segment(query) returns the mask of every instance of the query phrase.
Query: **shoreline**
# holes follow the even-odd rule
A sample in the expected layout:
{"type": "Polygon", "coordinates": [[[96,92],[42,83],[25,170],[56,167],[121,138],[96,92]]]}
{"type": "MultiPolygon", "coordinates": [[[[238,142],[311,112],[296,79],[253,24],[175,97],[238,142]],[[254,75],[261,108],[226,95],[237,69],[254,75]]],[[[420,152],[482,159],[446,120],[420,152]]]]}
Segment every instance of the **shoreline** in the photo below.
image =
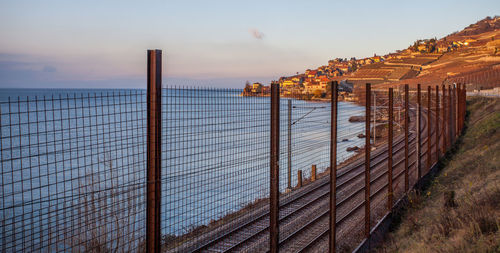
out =
{"type": "MultiPolygon", "coordinates": [[[[331,102],[331,98],[329,97],[321,98],[313,97],[307,98],[296,96],[288,96],[285,94],[280,94],[280,98],[286,98],[298,100],[313,102],[331,102]]],[[[270,97],[270,94],[244,94],[243,92],[238,96],[243,97],[270,97]]],[[[342,96],[339,96],[338,99],[339,102],[349,102],[356,103],[358,100],[354,98],[350,99],[346,99],[342,96]]],[[[302,96],[306,96],[308,95],[304,95],[302,96]]]]}

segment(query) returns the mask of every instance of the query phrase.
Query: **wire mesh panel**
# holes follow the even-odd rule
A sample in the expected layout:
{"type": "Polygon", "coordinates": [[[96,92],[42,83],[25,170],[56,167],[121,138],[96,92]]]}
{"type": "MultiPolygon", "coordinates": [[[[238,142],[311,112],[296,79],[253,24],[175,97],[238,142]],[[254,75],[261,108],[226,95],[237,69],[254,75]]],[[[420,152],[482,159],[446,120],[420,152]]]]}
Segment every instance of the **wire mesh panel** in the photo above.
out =
{"type": "MultiPolygon", "coordinates": [[[[166,88],[162,90],[161,155],[161,202],[160,206],[162,247],[167,252],[218,251],[243,251],[252,252],[269,250],[270,206],[270,140],[279,135],[279,172],[279,246],[282,251],[301,251],[309,248],[328,249],[329,215],[331,126],[337,125],[337,141],[336,220],[338,249],[351,250],[367,236],[364,224],[371,229],[388,212],[389,188],[388,137],[389,113],[388,90],[374,89],[368,94],[358,91],[359,100],[353,102],[339,101],[337,121],[332,122],[332,105],[328,96],[311,101],[283,98],[279,100],[279,132],[271,133],[271,101],[269,97],[241,97],[241,90],[218,89],[166,88]]],[[[147,95],[142,91],[120,91],[86,94],[75,92],[64,95],[51,91],[46,95],[0,99],[0,140],[1,160],[0,243],[2,251],[144,251],[145,236],[146,142],[147,95]]],[[[409,110],[405,111],[405,97],[401,88],[393,91],[393,118],[392,186],[395,202],[405,194],[406,157],[408,160],[410,188],[417,182],[417,124],[418,102],[416,90],[410,91],[409,110]],[[406,112],[409,116],[409,154],[405,156],[404,121],[406,112]]],[[[428,172],[428,149],[435,150],[438,131],[449,129],[450,108],[439,116],[443,122],[438,130],[433,121],[436,102],[425,92],[421,93],[421,175],[428,172]]],[[[451,100],[440,95],[441,107],[451,100]]],[[[436,159],[435,151],[431,152],[430,161],[436,159]]]]}
{"type": "Polygon", "coordinates": [[[404,134],[404,116],[405,112],[404,103],[404,91],[401,86],[397,88],[399,89],[395,89],[393,95],[393,121],[394,119],[393,126],[393,174],[393,192],[395,201],[401,198],[405,193],[405,167],[404,134]]]}
{"type": "Polygon", "coordinates": [[[371,162],[370,189],[370,222],[371,227],[375,226],[387,211],[388,185],[388,108],[389,103],[388,98],[388,89],[372,89],[372,102],[371,107],[372,119],[370,132],[371,136],[372,146],[371,150],[373,159],[378,159],[371,162]]]}
{"type": "MultiPolygon", "coordinates": [[[[354,249],[355,245],[361,241],[363,231],[364,217],[364,170],[365,158],[364,153],[366,139],[365,132],[366,121],[365,96],[359,98],[358,103],[343,102],[339,102],[338,115],[337,164],[338,162],[337,189],[337,242],[338,248],[346,250],[354,249]]],[[[366,94],[363,90],[362,94],[366,94]]]]}
{"type": "Polygon", "coordinates": [[[477,91],[485,89],[492,89],[498,86],[498,83],[500,83],[500,69],[497,67],[490,67],[488,68],[483,68],[478,70],[461,73],[449,78],[443,82],[443,84],[450,85],[456,83],[464,83],[469,91],[477,91]]]}
{"type": "MultiPolygon", "coordinates": [[[[400,87],[392,92],[392,104],[389,103],[389,90],[375,89],[368,94],[358,91],[361,99],[351,106],[358,108],[354,110],[347,110],[339,105],[339,144],[344,142],[349,143],[351,137],[358,136],[361,147],[349,147],[349,151],[361,150],[357,153],[343,153],[342,147],[337,150],[340,166],[337,178],[337,249],[347,251],[351,250],[368,235],[363,226],[369,216],[368,228],[372,229],[392,208],[394,204],[406,194],[406,160],[408,160],[410,188],[414,186],[419,178],[427,173],[435,157],[427,151],[435,149],[436,136],[435,117],[432,111],[433,103],[431,93],[421,92],[419,105],[417,90],[410,91],[408,112],[405,111],[405,100],[403,91],[400,87]],[[370,149],[369,178],[366,182],[364,143],[369,140],[370,149]],[[404,115],[409,115],[408,156],[405,154],[404,115]],[[392,152],[392,164],[388,162],[389,155],[388,130],[390,123],[393,127],[392,152]],[[355,123],[343,125],[346,118],[358,123],[357,129],[355,123]],[[420,152],[420,173],[418,173],[417,152],[420,152]],[[365,125],[370,127],[369,139],[365,135],[365,125]],[[366,184],[370,187],[368,201],[365,195],[366,184]],[[365,108],[358,105],[365,103],[367,97],[371,98],[365,108]],[[417,125],[417,117],[420,113],[420,123],[417,125]],[[420,151],[416,149],[420,138],[420,151]],[[420,128],[420,137],[416,134],[420,128]],[[365,117],[368,113],[370,120],[365,117]]],[[[320,127],[324,122],[321,114],[316,115],[309,121],[311,125],[293,132],[293,114],[288,111],[301,108],[297,105],[285,107],[282,102],[280,114],[291,115],[290,119],[282,120],[281,128],[289,129],[284,139],[285,132],[281,130],[281,155],[280,166],[289,168],[289,172],[280,179],[281,188],[287,187],[282,195],[284,200],[280,207],[280,249],[287,251],[301,251],[306,249],[328,251],[328,203],[325,199],[329,192],[325,187],[329,182],[329,177],[323,177],[329,172],[328,168],[321,170],[323,159],[329,156],[322,151],[328,151],[328,132],[320,127]],[[296,136],[302,132],[306,134],[322,133],[312,146],[307,145],[296,136]],[[308,148],[315,151],[296,161],[296,156],[307,153],[308,148]],[[298,173],[296,186],[287,182],[294,181],[295,169],[298,173]],[[283,156],[293,158],[284,160],[283,156]]],[[[328,110],[329,105],[317,101],[312,105],[308,105],[301,115],[309,115],[320,108],[328,110]]],[[[328,111],[323,115],[328,121],[328,111]]]]}
{"type": "MultiPolygon", "coordinates": [[[[326,98],[310,101],[282,99],[280,107],[281,111],[280,160],[280,189],[282,196],[280,204],[280,249],[284,251],[299,251],[312,247],[317,248],[328,249],[329,179],[330,146],[331,108],[327,94],[326,98]]],[[[365,140],[364,135],[364,107],[356,103],[341,101],[338,105],[338,119],[336,123],[338,127],[337,161],[339,165],[339,183],[338,204],[340,208],[337,220],[343,225],[340,229],[340,247],[347,245],[353,245],[352,236],[355,220],[347,222],[359,208],[355,202],[358,196],[362,202],[362,189],[357,189],[359,185],[357,180],[363,180],[358,169],[362,164],[360,160],[365,140]],[[350,166],[356,162],[357,166],[350,166]]]]}
{"type": "Polygon", "coordinates": [[[262,226],[268,225],[268,217],[261,217],[268,213],[269,181],[269,132],[270,108],[269,97],[240,97],[241,90],[212,89],[168,88],[162,91],[163,118],[162,141],[163,148],[162,161],[162,232],[165,236],[164,245],[168,251],[179,251],[183,252],[204,249],[228,250],[233,247],[250,247],[244,242],[246,238],[245,231],[255,233],[259,226],[250,226],[249,222],[262,226]]]}
{"type": "Polygon", "coordinates": [[[412,189],[418,179],[418,170],[417,155],[418,151],[417,147],[418,141],[417,125],[418,107],[418,100],[417,98],[418,94],[416,89],[410,89],[409,92],[409,151],[409,155],[408,159],[409,161],[408,168],[409,184],[409,188],[412,189]]]}
{"type": "Polygon", "coordinates": [[[0,239],[2,252],[31,251],[106,251],[110,250],[129,251],[139,251],[144,240],[144,209],[145,127],[145,94],[141,91],[124,91],[84,94],[77,92],[62,94],[55,91],[45,91],[46,95],[10,98],[0,102],[1,164],[0,239]]]}
{"type": "MultiPolygon", "coordinates": [[[[240,97],[238,90],[168,88],[163,91],[163,148],[162,202],[162,232],[165,236],[164,243],[168,251],[219,250],[266,250],[268,246],[268,217],[269,177],[270,99],[265,97],[240,97]]],[[[279,157],[280,225],[280,242],[284,248],[289,238],[293,238],[307,220],[305,214],[317,211],[328,212],[328,181],[325,175],[329,173],[330,117],[331,104],[326,102],[280,99],[280,153],[279,157]],[[304,174],[299,182],[299,170],[304,174]]],[[[363,112],[362,107],[352,103],[340,102],[339,111],[346,111],[339,116],[341,137],[338,163],[343,162],[357,153],[346,149],[351,146],[362,146],[364,139],[357,136],[363,132],[364,126],[351,118],[363,112]]]]}
{"type": "Polygon", "coordinates": [[[424,86],[422,97],[422,116],[425,122],[424,122],[422,131],[423,145],[422,147],[423,151],[422,163],[423,169],[423,174],[426,174],[430,169],[435,159],[435,154],[434,150],[435,142],[435,126],[434,119],[435,121],[434,108],[435,106],[433,102],[435,95],[430,88],[430,86],[424,86]]]}
{"type": "Polygon", "coordinates": [[[316,101],[292,100],[283,98],[280,105],[280,113],[281,117],[280,124],[280,191],[281,195],[280,208],[280,250],[287,252],[298,251],[316,236],[320,235],[326,226],[328,228],[328,194],[329,190],[327,176],[329,165],[330,127],[331,103],[316,101]],[[298,182],[298,170],[302,172],[301,182],[298,182]],[[303,196],[299,196],[306,192],[303,196]]]}

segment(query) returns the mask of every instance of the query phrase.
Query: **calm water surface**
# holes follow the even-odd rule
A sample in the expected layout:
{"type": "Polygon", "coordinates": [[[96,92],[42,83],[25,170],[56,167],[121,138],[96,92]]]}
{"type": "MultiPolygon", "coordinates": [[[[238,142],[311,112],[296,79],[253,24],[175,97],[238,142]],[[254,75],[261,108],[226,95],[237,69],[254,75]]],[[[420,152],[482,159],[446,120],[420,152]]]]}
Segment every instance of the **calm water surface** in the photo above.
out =
{"type": "MultiPolygon", "coordinates": [[[[1,89],[1,186],[0,217],[1,222],[0,237],[4,248],[21,249],[43,247],[44,241],[56,231],[63,231],[67,234],[78,234],[82,209],[93,203],[97,203],[95,216],[109,217],[113,214],[127,221],[127,229],[139,237],[144,233],[145,211],[144,191],[146,170],[146,90],[34,89],[1,89]]],[[[268,196],[269,165],[269,98],[239,97],[239,90],[193,90],[167,89],[163,91],[162,152],[162,196],[161,213],[163,234],[181,235],[196,226],[205,225],[254,201],[268,196]]],[[[291,144],[292,182],[296,182],[297,169],[304,170],[304,176],[308,178],[310,165],[316,164],[321,172],[329,166],[329,104],[293,100],[291,144]]],[[[339,139],[350,139],[338,144],[338,163],[353,154],[345,152],[346,146],[362,146],[364,140],[354,137],[364,130],[364,124],[348,122],[348,116],[364,114],[363,108],[354,104],[341,102],[339,106],[339,139]]],[[[287,186],[288,135],[287,112],[287,99],[282,99],[280,107],[281,114],[280,133],[280,190],[284,191],[287,186]]]]}

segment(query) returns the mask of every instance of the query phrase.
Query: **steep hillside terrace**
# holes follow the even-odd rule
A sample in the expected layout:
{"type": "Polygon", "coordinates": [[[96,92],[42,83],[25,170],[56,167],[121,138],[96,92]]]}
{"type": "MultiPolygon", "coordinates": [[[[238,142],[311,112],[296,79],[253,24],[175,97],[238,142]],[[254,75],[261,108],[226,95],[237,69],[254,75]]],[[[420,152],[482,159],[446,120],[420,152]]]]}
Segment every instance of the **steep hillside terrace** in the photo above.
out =
{"type": "Polygon", "coordinates": [[[351,76],[350,75],[349,80],[385,80],[385,78],[394,70],[392,69],[388,69],[384,68],[374,69],[362,68],[357,71],[351,76]]]}
{"type": "Polygon", "coordinates": [[[387,65],[396,65],[401,66],[416,67],[420,67],[426,64],[428,64],[438,59],[441,55],[442,54],[423,54],[425,55],[406,58],[400,58],[402,59],[394,58],[389,60],[384,63],[387,65]]]}

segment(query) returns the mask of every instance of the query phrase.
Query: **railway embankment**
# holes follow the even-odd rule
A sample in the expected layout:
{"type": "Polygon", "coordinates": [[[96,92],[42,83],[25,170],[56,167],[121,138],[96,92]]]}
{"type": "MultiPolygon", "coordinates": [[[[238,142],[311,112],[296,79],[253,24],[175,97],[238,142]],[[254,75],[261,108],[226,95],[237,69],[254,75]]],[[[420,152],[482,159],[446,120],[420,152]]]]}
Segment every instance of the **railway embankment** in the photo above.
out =
{"type": "Polygon", "coordinates": [[[500,252],[500,98],[473,97],[468,100],[468,115],[466,123],[466,129],[453,148],[439,163],[441,169],[438,175],[432,179],[427,187],[418,192],[412,192],[409,196],[408,206],[399,217],[399,222],[393,223],[392,231],[387,235],[383,244],[378,248],[378,252],[500,252]]]}

